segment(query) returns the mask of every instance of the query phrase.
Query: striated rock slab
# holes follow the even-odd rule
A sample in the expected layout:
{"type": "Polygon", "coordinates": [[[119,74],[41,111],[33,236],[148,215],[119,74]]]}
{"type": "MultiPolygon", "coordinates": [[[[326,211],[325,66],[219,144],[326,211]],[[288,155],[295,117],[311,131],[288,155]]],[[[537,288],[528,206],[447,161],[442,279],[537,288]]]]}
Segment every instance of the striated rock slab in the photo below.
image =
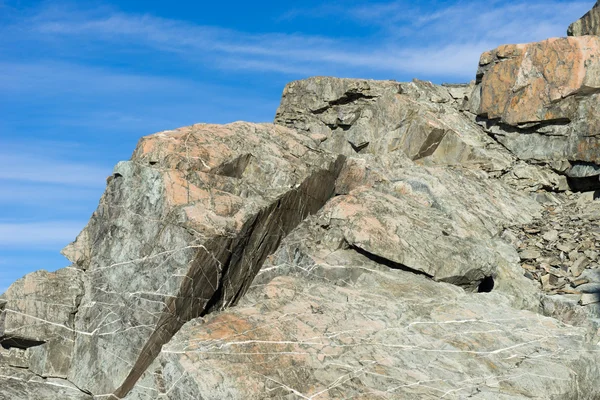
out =
{"type": "MultiPolygon", "coordinates": [[[[297,129],[320,142],[320,148],[350,157],[358,154],[389,155],[401,160],[411,160],[421,165],[432,166],[460,166],[488,171],[493,177],[509,173],[516,165],[515,157],[501,145],[495,141],[475,122],[475,118],[467,110],[478,104],[479,98],[474,84],[440,86],[417,80],[410,83],[322,77],[316,77],[290,83],[286,87],[275,118],[276,123],[297,129]]],[[[567,188],[566,180],[544,165],[530,166],[524,174],[523,167],[514,174],[515,178],[505,180],[509,185],[528,191],[534,191],[545,188],[559,192],[567,188]]]]}
{"type": "Polygon", "coordinates": [[[0,365],[0,400],[93,400],[93,396],[80,390],[75,386],[67,381],[62,379],[52,378],[43,378],[24,369],[20,368],[11,368],[0,365]]]}
{"type": "Polygon", "coordinates": [[[444,87],[421,81],[407,83],[323,77],[316,77],[290,83],[285,88],[280,106],[275,117],[275,123],[298,129],[321,141],[321,148],[345,155],[403,153],[411,159],[425,165],[466,165],[483,168],[488,171],[503,171],[511,165],[513,158],[507,151],[492,140],[471,120],[459,111],[469,90],[463,86],[452,86],[444,87]]]}
{"type": "Polygon", "coordinates": [[[51,273],[42,270],[30,274],[14,283],[0,298],[5,301],[0,319],[0,346],[13,351],[5,353],[4,358],[19,359],[8,363],[16,366],[27,368],[41,376],[67,378],[70,369],[73,365],[75,331],[74,322],[80,301],[83,295],[83,271],[70,267],[51,273]]]}
{"type": "Polygon", "coordinates": [[[550,162],[575,161],[600,163],[600,117],[596,111],[600,96],[600,37],[585,36],[583,37],[555,38],[536,43],[503,46],[482,55],[478,75],[477,95],[472,96],[481,100],[472,104],[473,111],[481,118],[488,132],[520,159],[550,162]]]}
{"type": "Polygon", "coordinates": [[[569,36],[574,36],[595,35],[600,36],[600,1],[598,1],[589,12],[584,15],[583,17],[573,23],[568,27],[567,34],[569,36]]]}
{"type": "MultiPolygon", "coordinates": [[[[236,303],[245,292],[267,256],[277,248],[281,239],[307,216],[319,210],[334,193],[335,180],[343,163],[343,157],[324,153],[317,149],[314,141],[287,128],[266,124],[235,123],[227,126],[198,125],[145,137],[140,142],[131,160],[117,165],[97,209],[86,228],[64,252],[83,276],[84,294],[78,297],[78,308],[71,315],[69,357],[75,361],[60,372],[80,388],[101,396],[114,393],[120,398],[127,392],[169,339],[185,322],[209,312],[236,303]]],[[[30,320],[41,317],[35,304],[42,301],[43,294],[20,307],[19,299],[21,291],[19,284],[7,292],[6,332],[24,332],[31,336],[30,320]],[[21,320],[12,316],[26,314],[21,320]]],[[[52,322],[42,327],[49,330],[39,338],[57,337],[64,324],[52,322]]],[[[39,364],[52,362],[50,356],[39,364]]],[[[44,347],[55,348],[49,341],[44,347]]],[[[48,286],[44,277],[41,286],[48,286]]]]}
{"type": "Polygon", "coordinates": [[[331,264],[321,263],[320,268],[300,269],[256,285],[237,307],[187,324],[164,349],[138,386],[126,399],[130,400],[195,398],[214,399],[348,398],[365,399],[417,398],[422,399],[518,399],[541,398],[579,399],[597,397],[598,355],[586,342],[584,329],[566,326],[553,319],[511,308],[503,296],[491,293],[467,294],[455,286],[433,282],[426,277],[385,267],[347,249],[339,258],[349,263],[331,264]]]}

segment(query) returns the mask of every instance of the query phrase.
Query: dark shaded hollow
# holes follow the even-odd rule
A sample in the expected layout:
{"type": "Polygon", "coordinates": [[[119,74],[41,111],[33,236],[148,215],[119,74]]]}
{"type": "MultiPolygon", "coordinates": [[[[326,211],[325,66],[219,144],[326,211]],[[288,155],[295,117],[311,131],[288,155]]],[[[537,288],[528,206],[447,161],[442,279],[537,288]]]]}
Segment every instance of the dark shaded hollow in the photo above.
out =
{"type": "Polygon", "coordinates": [[[217,237],[204,244],[193,261],[181,286],[178,295],[167,299],[165,307],[152,333],[141,350],[137,359],[123,383],[112,395],[110,399],[120,399],[126,396],[162,350],[163,345],[170,341],[186,322],[236,304],[245,293],[267,257],[277,249],[282,239],[308,216],[319,211],[334,194],[335,182],[345,162],[345,157],[339,156],[327,169],[323,169],[306,178],[302,184],[283,195],[279,199],[263,209],[247,222],[236,237],[217,237]]]}
{"type": "Polygon", "coordinates": [[[568,184],[572,192],[577,192],[600,191],[600,175],[596,175],[587,177],[579,178],[575,178],[567,177],[568,184]]]}
{"type": "Polygon", "coordinates": [[[327,106],[312,111],[314,115],[322,114],[326,111],[333,106],[338,106],[345,105],[356,102],[361,99],[369,100],[374,98],[378,96],[367,95],[361,92],[351,91],[347,92],[339,98],[335,100],[329,101],[327,106]]]}
{"type": "Polygon", "coordinates": [[[398,263],[388,259],[375,254],[369,252],[361,248],[354,245],[349,244],[348,248],[353,250],[371,260],[379,264],[384,265],[392,269],[400,270],[413,273],[419,275],[425,276],[429,278],[433,278],[432,276],[426,273],[411,268],[403,264],[398,263]]]}
{"type": "Polygon", "coordinates": [[[362,150],[366,149],[369,145],[371,143],[367,142],[364,142],[356,145],[353,143],[349,141],[348,142],[356,153],[361,153],[362,150]]]}
{"type": "Polygon", "coordinates": [[[5,349],[16,348],[24,350],[33,347],[39,346],[44,344],[47,342],[38,340],[21,337],[15,336],[8,336],[0,338],[0,345],[5,349]]]}
{"type": "Polygon", "coordinates": [[[493,288],[494,288],[495,284],[493,277],[489,276],[489,277],[484,278],[480,283],[478,287],[478,293],[487,293],[492,292],[493,288]]]}

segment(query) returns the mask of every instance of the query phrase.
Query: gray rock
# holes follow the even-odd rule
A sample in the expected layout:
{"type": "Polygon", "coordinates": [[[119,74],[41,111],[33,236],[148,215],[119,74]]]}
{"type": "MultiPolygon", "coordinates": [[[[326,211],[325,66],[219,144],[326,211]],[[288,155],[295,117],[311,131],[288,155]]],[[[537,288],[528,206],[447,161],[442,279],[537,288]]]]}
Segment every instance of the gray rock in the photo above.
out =
{"type": "Polygon", "coordinates": [[[556,230],[551,230],[547,232],[543,235],[543,237],[544,239],[549,242],[554,242],[558,240],[559,236],[559,232],[556,230]]]}
{"type": "Polygon", "coordinates": [[[600,302],[600,294],[596,293],[584,293],[581,297],[580,304],[584,306],[587,305],[598,303],[600,302]]]}
{"type": "Polygon", "coordinates": [[[529,248],[519,253],[520,258],[523,260],[533,260],[537,259],[541,257],[541,252],[537,250],[529,248]]]}
{"type": "MultiPolygon", "coordinates": [[[[327,138],[321,143],[321,147],[345,155],[403,153],[411,159],[426,165],[465,165],[478,166],[490,171],[500,171],[509,167],[513,160],[510,154],[492,140],[471,120],[458,111],[455,100],[457,89],[432,85],[428,82],[416,81],[409,83],[317,77],[288,84],[284,91],[282,101],[275,118],[276,123],[304,131],[309,135],[323,135],[327,138]]],[[[467,89],[460,88],[461,93],[467,89]]]]}
{"type": "MultiPolygon", "coordinates": [[[[34,291],[29,302],[22,294],[32,291],[30,281],[13,285],[7,293],[5,335],[21,334],[26,339],[44,340],[39,357],[33,353],[31,370],[45,376],[65,376],[79,387],[95,394],[111,393],[119,388],[117,395],[127,392],[164,344],[186,321],[238,302],[266,257],[275,250],[282,238],[308,215],[317,211],[334,194],[335,182],[344,158],[316,150],[313,140],[283,127],[242,123],[225,126],[200,125],[150,136],[141,140],[131,161],[118,164],[98,207],[86,228],[64,252],[77,266],[66,271],[83,277],[84,292],[75,295],[70,289],[52,286],[50,277],[31,277],[41,289],[34,291]],[[59,298],[56,303],[70,305],[66,312],[49,310],[53,289],[59,298]],[[56,366],[57,353],[62,354],[65,361],[56,366]],[[67,350],[59,346],[61,339],[69,346],[67,350]],[[71,308],[76,297],[77,308],[71,308]]],[[[70,276],[60,280],[64,286],[77,283],[70,276]]]]}
{"type": "Polygon", "coordinates": [[[600,165],[600,160],[597,150],[599,143],[597,133],[600,128],[600,119],[594,111],[599,100],[600,92],[600,37],[590,36],[549,39],[541,42],[515,45],[505,45],[482,55],[475,90],[480,92],[481,101],[474,105],[471,111],[478,115],[480,124],[501,143],[520,159],[538,163],[543,162],[556,167],[560,164],[571,165],[571,169],[560,167],[559,171],[575,177],[587,176],[600,165]]]}
{"type": "Polygon", "coordinates": [[[571,272],[574,277],[579,277],[587,267],[588,265],[589,267],[590,261],[585,257],[579,257],[570,268],[571,272]]]}
{"type": "Polygon", "coordinates": [[[317,398],[319,394],[334,398],[440,398],[446,394],[446,398],[515,399],[592,397],[594,376],[598,371],[595,353],[585,343],[585,329],[568,326],[530,312],[512,309],[502,294],[468,294],[453,286],[433,282],[425,277],[386,268],[358,255],[338,254],[341,260],[354,260],[349,264],[330,264],[326,261],[310,269],[275,266],[280,272],[278,277],[257,285],[237,307],[187,324],[164,349],[149,371],[127,399],[134,400],[150,398],[158,393],[168,399],[191,398],[221,399],[226,398],[264,399],[293,398],[317,398]],[[344,276],[346,285],[336,284],[330,278],[344,276]],[[156,382],[171,390],[157,388],[156,382]]]}
{"type": "Polygon", "coordinates": [[[596,35],[600,35],[600,1],[598,1],[588,13],[587,13],[581,18],[570,25],[567,31],[567,35],[570,36],[596,35]]]}
{"type": "Polygon", "coordinates": [[[3,346],[28,349],[27,362],[25,366],[38,375],[66,378],[73,365],[75,330],[74,321],[84,291],[83,282],[84,273],[79,269],[70,267],[51,273],[42,270],[30,274],[14,283],[3,296],[6,301],[3,312],[3,326],[0,342],[3,346]]]}
{"type": "Polygon", "coordinates": [[[200,124],[141,138],[131,160],[117,164],[96,212],[76,240],[63,251],[73,265],[56,273],[36,272],[16,282],[0,299],[0,399],[115,399],[416,398],[535,398],[575,399],[600,397],[600,355],[596,352],[599,280],[587,266],[600,245],[600,203],[584,204],[566,189],[573,179],[590,178],[598,162],[595,134],[600,121],[593,112],[600,90],[595,38],[554,39],[538,44],[503,47],[482,56],[478,80],[470,84],[437,86],[420,80],[409,83],[316,77],[286,86],[274,125],[239,123],[222,126],[200,124]],[[544,75],[535,72],[556,65],[544,75]]]}
{"type": "Polygon", "coordinates": [[[0,365],[0,400],[94,400],[91,395],[83,392],[71,383],[63,379],[49,378],[42,378],[22,368],[13,368],[0,365]]]}

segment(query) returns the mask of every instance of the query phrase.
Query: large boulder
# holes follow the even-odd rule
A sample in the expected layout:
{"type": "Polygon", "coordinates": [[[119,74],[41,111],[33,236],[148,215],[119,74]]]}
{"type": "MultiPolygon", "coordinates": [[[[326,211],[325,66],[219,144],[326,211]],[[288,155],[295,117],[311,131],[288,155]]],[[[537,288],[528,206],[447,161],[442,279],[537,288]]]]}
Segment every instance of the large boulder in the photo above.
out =
{"type": "Polygon", "coordinates": [[[502,46],[481,56],[475,98],[479,100],[471,104],[472,110],[480,117],[480,121],[490,133],[520,159],[552,164],[558,171],[561,163],[576,165],[584,163],[600,164],[600,115],[597,111],[597,106],[600,101],[600,37],[585,36],[551,39],[536,43],[502,46]]]}
{"type": "Polygon", "coordinates": [[[0,344],[11,351],[5,353],[5,358],[22,360],[16,366],[22,366],[41,376],[67,378],[74,361],[75,319],[81,299],[84,293],[83,280],[84,272],[77,268],[69,267],[50,273],[42,270],[27,275],[13,284],[0,298],[5,301],[0,319],[0,344]]]}
{"type": "Polygon", "coordinates": [[[588,13],[587,13],[581,18],[573,23],[568,27],[567,34],[569,36],[599,35],[600,35],[600,1],[598,1],[588,13]]]}
{"type": "Polygon", "coordinates": [[[198,125],[145,137],[140,142],[131,160],[117,164],[97,209],[86,228],[63,252],[75,265],[54,275],[34,274],[13,285],[5,295],[4,335],[22,340],[36,340],[42,357],[26,367],[42,376],[65,376],[78,387],[95,394],[116,393],[118,397],[127,392],[169,339],[187,321],[239,301],[267,256],[277,248],[281,239],[310,214],[319,210],[334,193],[336,177],[342,166],[343,157],[320,152],[312,139],[281,126],[236,123],[226,126],[198,125]]]}
{"type": "Polygon", "coordinates": [[[230,399],[440,399],[592,399],[598,396],[599,357],[585,338],[585,329],[565,325],[553,319],[512,308],[502,295],[491,293],[470,294],[453,285],[436,283],[426,277],[386,266],[352,250],[340,250],[311,268],[292,267],[294,258],[286,264],[271,265],[265,274],[279,271],[274,279],[262,280],[260,274],[255,285],[238,307],[186,324],[163,350],[136,388],[127,396],[127,400],[200,398],[209,400],[230,399]]]}
{"type": "Polygon", "coordinates": [[[403,153],[412,160],[425,165],[462,165],[482,168],[491,172],[503,171],[510,167],[514,157],[492,140],[470,119],[459,111],[468,92],[467,87],[444,87],[421,81],[408,83],[324,77],[316,77],[291,83],[286,86],[274,122],[297,129],[321,141],[321,148],[346,155],[403,153]]]}
{"type": "Polygon", "coordinates": [[[516,158],[501,145],[492,139],[475,121],[474,115],[466,111],[478,100],[472,97],[474,90],[474,83],[467,85],[439,85],[417,80],[409,83],[325,77],[315,77],[304,80],[292,82],[284,89],[282,100],[275,117],[275,122],[301,131],[318,141],[320,148],[347,156],[369,155],[411,160],[420,165],[445,167],[458,166],[483,170],[494,176],[506,176],[505,182],[512,186],[529,191],[535,191],[543,188],[558,191],[567,189],[566,179],[542,165],[528,166],[527,173],[511,172],[516,165],[516,158]]]}

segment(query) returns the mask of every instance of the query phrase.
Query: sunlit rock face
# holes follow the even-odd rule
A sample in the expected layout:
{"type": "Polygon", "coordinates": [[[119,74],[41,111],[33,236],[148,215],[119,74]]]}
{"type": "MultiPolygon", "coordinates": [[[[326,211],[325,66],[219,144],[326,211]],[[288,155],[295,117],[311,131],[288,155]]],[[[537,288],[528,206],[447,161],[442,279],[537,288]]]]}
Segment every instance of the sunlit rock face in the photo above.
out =
{"type": "Polygon", "coordinates": [[[389,154],[403,154],[410,159],[425,165],[458,165],[479,167],[491,172],[508,169],[513,160],[511,155],[491,139],[460,110],[470,92],[470,86],[444,87],[421,81],[406,83],[324,77],[317,77],[288,84],[284,90],[282,101],[276,115],[275,122],[301,131],[320,140],[322,148],[349,156],[360,154],[374,154],[382,156],[389,154]]]}
{"type": "Polygon", "coordinates": [[[282,238],[308,215],[319,210],[334,193],[335,180],[343,164],[343,157],[318,151],[312,139],[281,126],[237,123],[225,126],[198,125],[142,138],[130,161],[119,163],[107,181],[107,189],[88,225],[64,253],[75,265],[53,274],[35,273],[14,284],[5,295],[2,330],[5,344],[11,346],[9,339],[17,336],[33,360],[26,367],[43,376],[58,376],[93,394],[113,393],[120,385],[132,386],[167,341],[187,321],[239,301],[267,256],[275,250],[282,238]]]}
{"type": "Polygon", "coordinates": [[[317,77],[287,84],[273,124],[195,125],[142,137],[130,160],[117,164],[89,224],[63,253],[74,264],[56,272],[37,271],[17,281],[0,298],[0,400],[119,399],[415,399],[589,399],[600,398],[600,355],[597,351],[600,304],[600,208],[593,192],[581,197],[569,191],[575,183],[597,182],[600,79],[598,37],[580,36],[523,45],[507,45],[482,55],[476,82],[458,85],[317,77]]]}
{"type": "Polygon", "coordinates": [[[600,1],[598,1],[591,10],[587,13],[581,18],[570,25],[567,32],[568,36],[600,35],[600,1]]]}
{"type": "Polygon", "coordinates": [[[600,100],[600,36],[584,36],[580,37],[556,38],[536,43],[516,45],[505,45],[482,55],[478,73],[477,97],[481,100],[472,105],[472,111],[479,116],[486,130],[520,159],[541,161],[557,165],[562,162],[584,162],[596,164],[600,163],[600,115],[597,111],[600,100]]]}

